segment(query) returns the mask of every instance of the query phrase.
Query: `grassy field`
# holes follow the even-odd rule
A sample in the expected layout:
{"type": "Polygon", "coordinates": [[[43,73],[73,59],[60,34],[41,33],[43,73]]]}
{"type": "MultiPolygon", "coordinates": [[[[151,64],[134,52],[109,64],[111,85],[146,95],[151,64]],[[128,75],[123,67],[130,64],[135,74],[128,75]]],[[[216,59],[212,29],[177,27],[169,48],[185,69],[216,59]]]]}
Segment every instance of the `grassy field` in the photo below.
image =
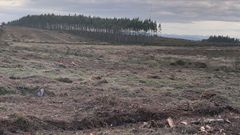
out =
{"type": "Polygon", "coordinates": [[[133,46],[89,45],[85,39],[62,33],[32,30],[25,32],[20,28],[11,28],[4,32],[0,49],[0,132],[7,134],[35,134],[39,135],[47,134],[132,134],[239,134],[240,119],[239,115],[240,107],[240,47],[173,47],[133,46]],[[44,96],[38,97],[36,91],[41,88],[45,89],[44,96]],[[167,121],[168,118],[172,118],[175,125],[172,129],[167,121]],[[224,121],[205,122],[210,119],[224,121]]]}

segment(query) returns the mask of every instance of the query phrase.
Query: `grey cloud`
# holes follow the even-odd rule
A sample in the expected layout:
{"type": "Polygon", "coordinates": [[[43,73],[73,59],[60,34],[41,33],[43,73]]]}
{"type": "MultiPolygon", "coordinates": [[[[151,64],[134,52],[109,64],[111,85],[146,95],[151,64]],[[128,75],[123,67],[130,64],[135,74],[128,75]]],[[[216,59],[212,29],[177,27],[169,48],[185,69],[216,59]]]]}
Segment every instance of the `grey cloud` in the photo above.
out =
{"type": "MultiPolygon", "coordinates": [[[[62,14],[75,13],[107,17],[131,17],[150,18],[157,20],[161,22],[184,22],[203,21],[207,20],[226,21],[240,21],[240,1],[236,0],[203,0],[199,1],[195,0],[26,0],[25,4],[21,7],[18,7],[24,9],[19,13],[15,13],[23,15],[30,14],[33,10],[33,13],[31,14],[46,13],[50,12],[62,14]]],[[[11,10],[6,8],[6,10],[0,8],[0,12],[7,14],[11,10]]]]}

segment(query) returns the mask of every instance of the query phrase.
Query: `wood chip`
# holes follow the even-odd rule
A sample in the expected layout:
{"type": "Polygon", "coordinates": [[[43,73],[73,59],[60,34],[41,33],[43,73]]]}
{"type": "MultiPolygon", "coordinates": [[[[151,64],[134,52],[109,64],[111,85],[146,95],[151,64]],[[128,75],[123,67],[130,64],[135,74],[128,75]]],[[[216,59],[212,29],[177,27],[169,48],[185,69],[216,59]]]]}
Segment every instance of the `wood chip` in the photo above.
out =
{"type": "Polygon", "coordinates": [[[226,121],[223,119],[206,119],[202,122],[205,123],[216,123],[214,122],[222,123],[226,121]]]}
{"type": "Polygon", "coordinates": [[[203,119],[205,120],[201,120],[191,121],[191,124],[201,124],[201,123],[205,124],[218,123],[223,123],[226,121],[223,119],[203,119]]]}
{"type": "Polygon", "coordinates": [[[208,125],[206,125],[206,128],[209,130],[213,129],[208,125]]]}
{"type": "Polygon", "coordinates": [[[172,128],[176,127],[175,126],[173,119],[171,117],[167,119],[167,121],[170,127],[172,128]]]}
{"type": "Polygon", "coordinates": [[[186,121],[182,121],[181,124],[185,125],[189,125],[188,124],[186,121]]]}
{"type": "Polygon", "coordinates": [[[204,126],[203,125],[200,129],[201,132],[206,132],[206,130],[204,126]]]}

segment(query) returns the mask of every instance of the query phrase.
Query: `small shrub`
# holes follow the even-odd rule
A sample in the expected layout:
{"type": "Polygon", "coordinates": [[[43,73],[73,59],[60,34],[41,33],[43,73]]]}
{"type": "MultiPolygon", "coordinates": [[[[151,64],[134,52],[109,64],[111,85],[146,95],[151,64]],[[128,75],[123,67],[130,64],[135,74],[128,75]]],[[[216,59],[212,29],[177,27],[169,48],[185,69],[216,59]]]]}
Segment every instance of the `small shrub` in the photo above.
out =
{"type": "MultiPolygon", "coordinates": [[[[37,91],[38,91],[40,87],[38,86],[18,86],[17,89],[18,90],[20,91],[21,95],[26,96],[30,96],[28,95],[32,96],[36,96],[37,95],[37,91]]],[[[45,88],[44,95],[52,97],[56,96],[55,95],[55,93],[47,90],[45,88]]]]}
{"type": "Polygon", "coordinates": [[[0,86],[0,95],[14,94],[16,93],[12,88],[8,87],[4,87],[0,86]]]}
{"type": "Polygon", "coordinates": [[[139,84],[140,83],[146,84],[148,82],[145,80],[139,80],[139,84]]]}
{"type": "Polygon", "coordinates": [[[186,62],[182,60],[178,60],[177,62],[176,60],[176,64],[182,66],[186,64],[186,62]]]}
{"type": "Polygon", "coordinates": [[[23,117],[20,117],[20,116],[16,118],[15,123],[16,127],[20,129],[18,130],[26,131],[30,131],[31,124],[30,124],[28,120],[23,117]]]}
{"type": "Polygon", "coordinates": [[[73,83],[73,81],[68,78],[57,78],[56,80],[60,82],[69,83],[73,83]]]}
{"type": "Polygon", "coordinates": [[[22,79],[20,77],[12,76],[10,76],[9,79],[15,80],[22,79]]]}
{"type": "Polygon", "coordinates": [[[196,68],[207,68],[207,64],[205,63],[199,62],[195,62],[194,64],[196,68]]]}
{"type": "Polygon", "coordinates": [[[33,120],[32,119],[31,121],[32,117],[27,117],[21,114],[15,113],[10,115],[9,116],[9,117],[12,121],[11,126],[9,128],[10,131],[13,132],[17,132],[21,131],[26,132],[31,132],[36,130],[37,128],[37,126],[33,120]]]}
{"type": "Polygon", "coordinates": [[[181,60],[178,60],[174,62],[169,65],[176,66],[183,66],[187,64],[185,61],[181,60]]]}
{"type": "Polygon", "coordinates": [[[31,95],[35,95],[37,89],[39,89],[39,87],[23,86],[18,86],[17,89],[18,90],[22,93],[21,94],[25,96],[30,94],[31,95]]]}
{"type": "Polygon", "coordinates": [[[65,68],[67,67],[63,64],[59,64],[58,67],[61,68],[65,68]]]}
{"type": "Polygon", "coordinates": [[[199,68],[207,68],[208,67],[206,63],[200,62],[188,62],[181,60],[177,60],[177,61],[170,63],[170,65],[175,66],[182,66],[186,67],[199,68]]]}
{"type": "Polygon", "coordinates": [[[235,71],[236,70],[240,70],[240,57],[237,57],[234,62],[233,64],[234,66],[235,71]]]}

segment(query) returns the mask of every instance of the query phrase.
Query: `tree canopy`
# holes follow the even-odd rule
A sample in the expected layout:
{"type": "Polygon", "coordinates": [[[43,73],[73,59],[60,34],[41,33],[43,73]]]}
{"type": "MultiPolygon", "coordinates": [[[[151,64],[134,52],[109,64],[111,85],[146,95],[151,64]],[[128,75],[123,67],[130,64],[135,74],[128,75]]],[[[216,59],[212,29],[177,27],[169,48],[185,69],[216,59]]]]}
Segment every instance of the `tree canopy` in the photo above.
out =
{"type": "Polygon", "coordinates": [[[210,42],[223,43],[240,43],[239,39],[228,37],[230,36],[217,36],[213,35],[215,36],[211,36],[207,39],[202,41],[206,42],[210,42]]]}
{"type": "Polygon", "coordinates": [[[157,29],[158,31],[160,25],[156,24],[158,23],[149,19],[144,20],[140,20],[139,18],[130,19],[126,18],[105,18],[95,17],[80,15],[61,15],[47,14],[43,14],[41,15],[30,15],[23,17],[18,20],[13,21],[8,23],[8,25],[14,25],[21,26],[34,27],[46,29],[67,30],[80,30],[108,32],[130,31],[146,31],[144,32],[150,31],[157,32],[157,29]]]}

